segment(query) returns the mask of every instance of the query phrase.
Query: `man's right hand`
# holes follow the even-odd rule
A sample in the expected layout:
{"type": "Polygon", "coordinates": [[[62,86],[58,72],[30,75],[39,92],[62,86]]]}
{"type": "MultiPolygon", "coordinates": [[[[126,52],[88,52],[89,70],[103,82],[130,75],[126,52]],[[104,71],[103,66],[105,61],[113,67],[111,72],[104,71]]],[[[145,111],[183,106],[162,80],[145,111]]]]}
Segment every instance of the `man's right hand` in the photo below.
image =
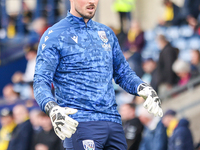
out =
{"type": "MultiPolygon", "coordinates": [[[[52,107],[53,108],[47,106],[47,108],[51,108],[49,111],[45,109],[49,115],[50,118],[55,132],[60,139],[63,140],[67,137],[68,138],[69,138],[74,134],[79,123],[75,120],[69,117],[68,115],[71,114],[75,114],[77,111],[77,109],[70,108],[66,107],[61,107],[57,105],[55,105],[52,107]]],[[[55,104],[54,101],[53,103],[55,104]]],[[[48,106],[48,103],[47,104],[48,106]]]]}

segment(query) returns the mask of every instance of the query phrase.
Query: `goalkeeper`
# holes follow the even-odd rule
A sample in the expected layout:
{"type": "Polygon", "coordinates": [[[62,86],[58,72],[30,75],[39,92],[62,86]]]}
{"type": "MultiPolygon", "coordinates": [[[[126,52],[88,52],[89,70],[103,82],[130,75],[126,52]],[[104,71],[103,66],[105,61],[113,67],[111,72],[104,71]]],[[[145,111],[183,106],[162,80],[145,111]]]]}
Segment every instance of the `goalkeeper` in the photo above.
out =
{"type": "Polygon", "coordinates": [[[66,18],[60,21],[46,31],[42,37],[39,44],[34,78],[34,94],[37,101],[42,110],[46,112],[50,117],[56,134],[64,141],[63,146],[68,150],[82,150],[86,149],[95,150],[127,150],[126,142],[123,129],[121,125],[121,118],[117,110],[117,105],[115,99],[115,95],[112,83],[112,79],[129,93],[141,96],[146,99],[144,106],[148,111],[156,116],[162,116],[162,110],[160,107],[160,100],[154,90],[148,85],[143,82],[130,68],[122,53],[117,39],[113,31],[105,25],[92,21],[94,15],[98,4],[98,0],[70,0],[71,5],[71,9],[66,18]],[[55,89],[55,99],[51,92],[51,83],[53,82],[55,89]]]}

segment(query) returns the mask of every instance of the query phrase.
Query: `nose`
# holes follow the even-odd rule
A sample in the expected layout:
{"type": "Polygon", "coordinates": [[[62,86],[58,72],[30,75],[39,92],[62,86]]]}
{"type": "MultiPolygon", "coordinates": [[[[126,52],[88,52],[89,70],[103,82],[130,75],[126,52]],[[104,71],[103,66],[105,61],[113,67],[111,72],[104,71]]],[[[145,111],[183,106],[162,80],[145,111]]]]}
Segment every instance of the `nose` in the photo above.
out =
{"type": "Polygon", "coordinates": [[[97,0],[89,0],[90,5],[91,4],[95,4],[96,1],[99,1],[97,0]]]}

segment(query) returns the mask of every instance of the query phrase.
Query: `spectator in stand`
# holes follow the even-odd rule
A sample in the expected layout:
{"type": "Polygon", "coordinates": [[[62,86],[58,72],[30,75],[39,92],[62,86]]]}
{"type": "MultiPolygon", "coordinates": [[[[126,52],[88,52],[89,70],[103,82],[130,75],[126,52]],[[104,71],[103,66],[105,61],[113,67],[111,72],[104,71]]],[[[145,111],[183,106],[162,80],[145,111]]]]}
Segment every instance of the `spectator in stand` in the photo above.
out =
{"type": "Polygon", "coordinates": [[[127,33],[129,26],[130,28],[131,17],[131,13],[135,8],[135,0],[115,0],[113,5],[113,9],[117,12],[119,13],[120,19],[120,28],[121,32],[123,32],[127,33]],[[128,23],[127,27],[125,26],[126,24],[124,22],[128,23]]]}
{"type": "MultiPolygon", "coordinates": [[[[55,19],[52,21],[55,21],[50,23],[55,23],[59,18],[61,13],[60,12],[59,6],[59,2],[61,2],[61,0],[54,0],[53,2],[53,6],[51,6],[52,4],[52,2],[50,2],[47,0],[39,0],[41,1],[40,3],[43,7],[43,9],[38,11],[42,11],[41,12],[39,17],[43,17],[46,18],[51,17],[55,19]],[[52,16],[49,16],[50,15],[52,16]]],[[[53,24],[49,24],[50,26],[53,24]]]]}
{"type": "Polygon", "coordinates": [[[143,74],[142,65],[142,61],[141,52],[145,42],[144,39],[144,33],[141,28],[140,24],[136,21],[133,21],[131,25],[131,27],[126,38],[126,40],[123,46],[122,45],[124,55],[128,62],[132,70],[134,70],[139,77],[141,77],[143,74]]]}
{"type": "Polygon", "coordinates": [[[159,22],[160,25],[165,26],[178,25],[182,24],[183,20],[182,19],[181,8],[179,7],[174,3],[170,0],[163,0],[163,3],[165,7],[165,11],[163,19],[162,18],[159,22]]]}
{"type": "Polygon", "coordinates": [[[166,129],[163,124],[159,119],[160,118],[153,118],[153,116],[146,111],[146,110],[141,107],[139,110],[139,117],[140,121],[144,124],[145,128],[144,128],[142,140],[139,147],[139,150],[167,150],[167,143],[168,141],[166,133],[166,129]]]}
{"type": "Polygon", "coordinates": [[[167,126],[167,132],[166,132],[168,137],[171,137],[173,133],[173,132],[176,127],[178,123],[178,121],[176,117],[176,111],[175,111],[171,109],[170,109],[166,111],[162,119],[162,123],[163,123],[166,128],[167,126]]]}
{"type": "Polygon", "coordinates": [[[155,61],[151,58],[147,58],[149,59],[145,59],[142,64],[142,69],[143,67],[144,72],[143,76],[141,78],[143,81],[150,85],[157,91],[157,82],[156,69],[157,65],[155,61]]]}
{"type": "Polygon", "coordinates": [[[27,108],[23,105],[16,105],[13,109],[13,115],[15,122],[17,125],[13,131],[9,145],[7,150],[29,150],[31,149],[30,145],[31,146],[33,130],[32,126],[29,119],[29,114],[27,108]]]}
{"type": "Polygon", "coordinates": [[[133,53],[137,52],[141,53],[141,52],[143,48],[145,43],[144,34],[143,29],[142,31],[141,26],[138,21],[134,20],[133,22],[132,20],[131,27],[128,32],[126,44],[125,42],[125,49],[127,49],[130,53],[134,54],[133,53]]]}
{"type": "Polygon", "coordinates": [[[22,99],[26,99],[33,98],[33,90],[31,86],[31,83],[33,83],[33,79],[35,70],[36,59],[37,53],[37,44],[32,44],[25,46],[24,50],[25,52],[25,56],[28,62],[26,68],[25,73],[17,72],[16,71],[12,77],[12,81],[14,84],[14,90],[18,93],[20,94],[20,98],[22,99]]]}
{"type": "Polygon", "coordinates": [[[1,119],[1,123],[2,127],[0,131],[0,150],[7,150],[9,142],[11,139],[11,135],[16,125],[14,122],[11,110],[7,109],[9,108],[5,108],[3,109],[2,109],[0,113],[1,119]]]}
{"type": "Polygon", "coordinates": [[[124,132],[125,132],[125,135],[128,147],[128,150],[138,150],[139,146],[142,136],[143,126],[139,119],[136,116],[135,111],[135,107],[136,107],[134,103],[127,103],[129,104],[124,104],[121,106],[119,111],[122,119],[124,132]]]}
{"type": "Polygon", "coordinates": [[[34,110],[31,110],[29,114],[30,118],[30,121],[33,127],[34,133],[34,134],[39,132],[40,130],[41,132],[40,120],[39,115],[41,111],[42,110],[36,109],[32,109],[34,110]]]}
{"type": "Polygon", "coordinates": [[[32,150],[36,149],[38,145],[38,144],[42,144],[47,146],[48,148],[48,150],[61,150],[61,141],[57,135],[56,135],[52,126],[51,121],[47,114],[43,113],[45,112],[40,112],[39,116],[40,120],[40,124],[42,128],[43,129],[36,134],[35,135],[33,139],[33,143],[32,150]]]}
{"type": "Polygon", "coordinates": [[[31,27],[32,25],[32,31],[33,33],[31,34],[35,34],[39,37],[41,37],[45,31],[46,31],[48,27],[46,18],[41,17],[36,19],[32,22],[31,27]]]}
{"type": "Polygon", "coordinates": [[[192,50],[191,53],[191,63],[190,61],[191,65],[191,76],[192,78],[197,77],[200,73],[200,51],[198,50],[192,50]]]}
{"type": "MultiPolygon", "coordinates": [[[[197,19],[197,24],[195,28],[195,32],[199,35],[200,35],[200,12],[199,15],[197,19]]],[[[199,9],[200,11],[200,7],[199,5],[199,9]]]]}
{"type": "MultiPolygon", "coordinates": [[[[144,125],[144,129],[142,135],[142,139],[139,146],[139,150],[152,150],[152,147],[151,142],[153,138],[153,132],[150,128],[150,127],[153,123],[153,116],[146,111],[142,108],[139,108],[138,112],[139,118],[143,125],[144,125]]],[[[152,128],[155,128],[155,125],[153,125],[154,127],[152,128]]]]}
{"type": "Polygon", "coordinates": [[[168,139],[166,131],[166,127],[164,125],[161,120],[160,120],[157,125],[155,129],[153,134],[154,134],[153,140],[152,142],[153,148],[151,149],[156,150],[167,150],[168,144],[168,139]]]}
{"type": "Polygon", "coordinates": [[[13,83],[26,82],[31,82],[33,81],[34,71],[35,66],[36,62],[37,50],[37,45],[39,44],[29,44],[31,45],[26,45],[24,49],[25,53],[26,60],[28,61],[27,64],[26,69],[24,74],[20,72],[16,72],[12,77],[12,79],[13,83]]]}
{"type": "Polygon", "coordinates": [[[7,84],[3,89],[3,98],[6,102],[8,104],[13,104],[19,100],[19,94],[14,91],[13,86],[12,84],[7,84]]]}
{"type": "Polygon", "coordinates": [[[173,124],[174,129],[169,132],[168,133],[168,134],[172,134],[169,139],[168,144],[168,150],[194,150],[193,143],[192,135],[190,130],[189,127],[189,121],[186,119],[181,119],[177,124],[177,121],[175,117],[176,112],[172,110],[168,110],[165,114],[163,118],[162,119],[163,124],[167,127],[169,128],[171,126],[172,128],[172,122],[173,124]]]}
{"type": "Polygon", "coordinates": [[[189,16],[193,17],[197,19],[197,16],[198,18],[200,11],[199,13],[200,9],[199,7],[200,5],[200,1],[198,0],[185,0],[183,8],[186,9],[186,15],[189,16]]]}
{"type": "Polygon", "coordinates": [[[178,53],[179,53],[178,49],[175,48],[171,46],[171,45],[163,35],[159,35],[157,39],[158,41],[158,45],[161,51],[159,57],[159,59],[157,63],[157,68],[158,92],[161,95],[168,90],[169,90],[173,87],[172,86],[176,84],[178,80],[178,78],[174,71],[172,70],[172,66],[175,61],[178,57],[178,53]]]}
{"type": "MultiPolygon", "coordinates": [[[[0,31],[2,27],[2,20],[1,22],[2,18],[2,13],[0,13],[0,22],[1,20],[0,27],[0,31]]],[[[2,7],[0,7],[0,12],[2,12],[2,7]]]]}
{"type": "Polygon", "coordinates": [[[25,32],[26,33],[30,32],[29,31],[28,29],[31,21],[32,21],[32,16],[33,16],[32,12],[28,6],[26,2],[22,2],[23,10],[23,20],[22,21],[24,26],[25,32]]]}
{"type": "Polygon", "coordinates": [[[183,60],[179,59],[178,59],[173,63],[172,68],[173,70],[177,75],[180,79],[179,80],[178,84],[179,86],[183,86],[187,84],[189,81],[191,77],[190,70],[190,64],[187,62],[183,60]]]}
{"type": "Polygon", "coordinates": [[[7,28],[7,37],[11,39],[14,38],[17,32],[16,29],[16,23],[17,17],[14,15],[10,16],[9,15],[9,20],[7,28]]]}
{"type": "MultiPolygon", "coordinates": [[[[29,99],[31,100],[35,100],[33,88],[33,82],[31,82],[29,83],[31,94],[30,92],[29,99]]],[[[52,89],[53,91],[53,88],[52,89]]]]}
{"type": "Polygon", "coordinates": [[[136,72],[135,73],[137,74],[137,76],[141,77],[143,74],[144,73],[142,69],[142,57],[140,53],[136,52],[130,56],[127,60],[127,61],[129,64],[132,70],[136,72]]]}
{"type": "Polygon", "coordinates": [[[186,18],[187,21],[190,26],[194,29],[196,29],[196,28],[198,24],[198,19],[200,19],[200,18],[198,18],[200,14],[200,1],[198,0],[185,0],[184,3],[182,10],[183,14],[183,17],[186,18]]]}

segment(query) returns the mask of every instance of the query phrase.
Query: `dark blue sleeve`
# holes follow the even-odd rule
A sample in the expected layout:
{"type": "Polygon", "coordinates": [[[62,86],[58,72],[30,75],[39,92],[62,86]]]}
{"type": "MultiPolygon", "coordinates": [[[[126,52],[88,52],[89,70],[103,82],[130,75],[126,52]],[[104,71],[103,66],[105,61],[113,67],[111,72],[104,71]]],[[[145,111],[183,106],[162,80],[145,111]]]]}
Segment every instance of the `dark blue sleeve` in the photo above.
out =
{"type": "Polygon", "coordinates": [[[137,94],[137,87],[143,82],[135,73],[130,67],[128,62],[126,60],[123,54],[119,45],[119,43],[117,38],[114,34],[113,37],[114,35],[113,55],[113,77],[116,83],[118,84],[125,90],[129,93],[133,94],[137,94]]]}
{"type": "Polygon", "coordinates": [[[35,71],[33,89],[34,87],[34,95],[37,102],[43,111],[46,104],[47,103],[50,101],[55,101],[55,99],[52,94],[51,91],[51,85],[53,80],[54,74],[59,63],[59,54],[58,50],[59,46],[59,41],[57,37],[56,37],[53,32],[52,34],[48,35],[47,34],[43,36],[44,37],[40,40],[40,44],[38,48],[38,52],[37,56],[36,63],[35,71]],[[49,38],[46,42],[45,38],[47,35],[49,38]]]}

